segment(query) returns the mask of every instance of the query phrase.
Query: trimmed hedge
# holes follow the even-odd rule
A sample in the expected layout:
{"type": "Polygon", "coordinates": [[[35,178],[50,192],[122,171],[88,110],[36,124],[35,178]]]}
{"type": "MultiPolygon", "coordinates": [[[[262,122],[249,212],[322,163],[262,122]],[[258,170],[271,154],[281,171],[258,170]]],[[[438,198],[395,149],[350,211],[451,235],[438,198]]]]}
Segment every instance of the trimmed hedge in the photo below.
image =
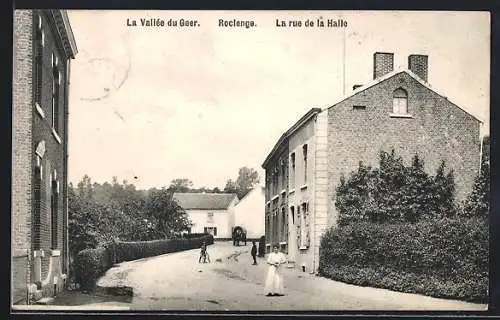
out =
{"type": "Polygon", "coordinates": [[[195,238],[159,240],[132,242],[117,242],[115,245],[117,263],[124,261],[129,261],[163,254],[198,248],[200,248],[203,241],[205,241],[207,245],[211,245],[214,241],[213,236],[209,235],[205,235],[195,238]]]}
{"type": "Polygon", "coordinates": [[[337,280],[357,285],[377,287],[412,293],[418,293],[436,297],[457,299],[485,303],[488,296],[489,267],[488,258],[488,223],[486,218],[469,218],[451,219],[446,218],[412,223],[376,224],[368,222],[358,222],[327,231],[321,240],[320,258],[318,271],[320,275],[337,280]]]}
{"type": "Polygon", "coordinates": [[[115,264],[125,261],[129,261],[169,253],[199,248],[204,240],[208,246],[214,244],[214,238],[210,235],[203,234],[201,237],[184,239],[175,239],[148,241],[130,242],[118,242],[106,244],[105,246],[94,249],[86,249],[79,252],[75,260],[75,280],[80,284],[80,288],[86,290],[94,290],[98,278],[105,272],[115,264]]]}
{"type": "Polygon", "coordinates": [[[182,235],[182,237],[187,239],[188,238],[197,238],[207,236],[210,234],[202,233],[186,233],[182,235]]]}

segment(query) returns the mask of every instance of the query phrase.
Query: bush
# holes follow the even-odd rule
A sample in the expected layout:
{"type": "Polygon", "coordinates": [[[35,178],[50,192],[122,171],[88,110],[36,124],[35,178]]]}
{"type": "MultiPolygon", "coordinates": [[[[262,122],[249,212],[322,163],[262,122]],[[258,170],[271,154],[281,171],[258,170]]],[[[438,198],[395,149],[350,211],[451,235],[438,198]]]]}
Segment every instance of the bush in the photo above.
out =
{"type": "Polygon", "coordinates": [[[96,249],[86,249],[78,253],[75,262],[75,280],[79,283],[81,288],[85,290],[93,290],[97,280],[101,275],[116,263],[150,257],[168,253],[200,248],[203,241],[208,245],[214,244],[214,239],[212,235],[204,235],[200,237],[185,239],[175,239],[131,242],[122,242],[118,241],[96,249]]]}
{"type": "Polygon", "coordinates": [[[75,279],[80,284],[80,288],[84,290],[93,290],[94,287],[98,278],[113,265],[112,251],[105,247],[101,247],[94,249],[86,249],[79,252],[76,257],[75,262],[75,279]]]}
{"type": "Polygon", "coordinates": [[[346,225],[327,231],[322,238],[320,251],[319,274],[333,279],[359,285],[373,286],[406,292],[417,293],[438,297],[459,299],[477,302],[486,302],[488,294],[488,223],[486,218],[463,218],[455,219],[444,218],[422,221],[415,223],[374,224],[369,222],[359,222],[346,225]]]}

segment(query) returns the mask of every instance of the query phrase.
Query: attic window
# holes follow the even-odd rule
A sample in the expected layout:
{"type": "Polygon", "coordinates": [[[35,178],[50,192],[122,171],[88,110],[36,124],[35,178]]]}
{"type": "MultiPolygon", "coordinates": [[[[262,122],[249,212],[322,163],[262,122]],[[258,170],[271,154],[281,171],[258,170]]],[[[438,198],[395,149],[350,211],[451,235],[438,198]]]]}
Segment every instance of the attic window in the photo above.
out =
{"type": "Polygon", "coordinates": [[[400,88],[397,88],[393,93],[393,114],[407,114],[407,103],[408,97],[407,93],[404,89],[400,88]]]}
{"type": "Polygon", "coordinates": [[[366,106],[362,105],[354,105],[353,108],[353,110],[366,110],[366,106]]]}

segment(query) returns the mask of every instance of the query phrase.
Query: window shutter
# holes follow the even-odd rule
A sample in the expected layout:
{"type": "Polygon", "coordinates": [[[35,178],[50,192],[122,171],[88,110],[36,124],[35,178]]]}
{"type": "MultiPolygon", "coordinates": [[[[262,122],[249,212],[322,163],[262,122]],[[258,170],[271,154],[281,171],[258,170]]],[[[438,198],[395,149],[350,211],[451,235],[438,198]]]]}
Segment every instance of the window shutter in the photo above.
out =
{"type": "Polygon", "coordinates": [[[36,80],[35,89],[35,101],[41,108],[41,98],[43,79],[43,44],[44,40],[43,31],[38,30],[36,31],[42,33],[39,40],[37,35],[37,40],[35,46],[35,82],[36,80]]]}
{"type": "Polygon", "coordinates": [[[306,217],[305,215],[306,221],[306,229],[305,231],[306,235],[305,235],[306,237],[304,245],[307,247],[309,247],[310,240],[309,236],[310,228],[310,221],[309,206],[309,202],[307,202],[306,205],[306,217]]]}
{"type": "Polygon", "coordinates": [[[299,247],[301,246],[302,236],[302,227],[301,218],[302,220],[301,213],[302,215],[301,211],[300,206],[301,205],[297,206],[297,243],[299,247]]]}

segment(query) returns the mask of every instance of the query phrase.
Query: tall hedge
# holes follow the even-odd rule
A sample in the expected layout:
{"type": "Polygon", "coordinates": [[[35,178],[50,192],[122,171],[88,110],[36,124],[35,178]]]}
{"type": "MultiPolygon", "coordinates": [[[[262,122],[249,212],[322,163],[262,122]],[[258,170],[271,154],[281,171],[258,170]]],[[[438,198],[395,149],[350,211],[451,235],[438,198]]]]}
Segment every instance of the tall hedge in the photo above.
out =
{"type": "Polygon", "coordinates": [[[454,219],[446,218],[425,220],[415,223],[401,223],[382,224],[365,221],[355,223],[327,231],[321,240],[320,258],[318,271],[320,275],[341,281],[358,285],[386,288],[399,291],[424,294],[437,297],[460,299],[476,302],[486,302],[488,294],[488,219],[475,217],[454,219]]]}
{"type": "Polygon", "coordinates": [[[415,153],[410,165],[406,166],[401,158],[392,149],[390,153],[383,151],[379,152],[379,164],[378,168],[367,167],[360,161],[358,169],[350,173],[347,179],[343,175],[336,189],[335,205],[339,213],[339,225],[360,221],[384,222],[393,221],[402,221],[415,222],[422,218],[453,216],[456,212],[454,199],[455,189],[453,170],[445,171],[445,163],[441,162],[434,176],[428,175],[424,170],[424,161],[415,153]]]}

